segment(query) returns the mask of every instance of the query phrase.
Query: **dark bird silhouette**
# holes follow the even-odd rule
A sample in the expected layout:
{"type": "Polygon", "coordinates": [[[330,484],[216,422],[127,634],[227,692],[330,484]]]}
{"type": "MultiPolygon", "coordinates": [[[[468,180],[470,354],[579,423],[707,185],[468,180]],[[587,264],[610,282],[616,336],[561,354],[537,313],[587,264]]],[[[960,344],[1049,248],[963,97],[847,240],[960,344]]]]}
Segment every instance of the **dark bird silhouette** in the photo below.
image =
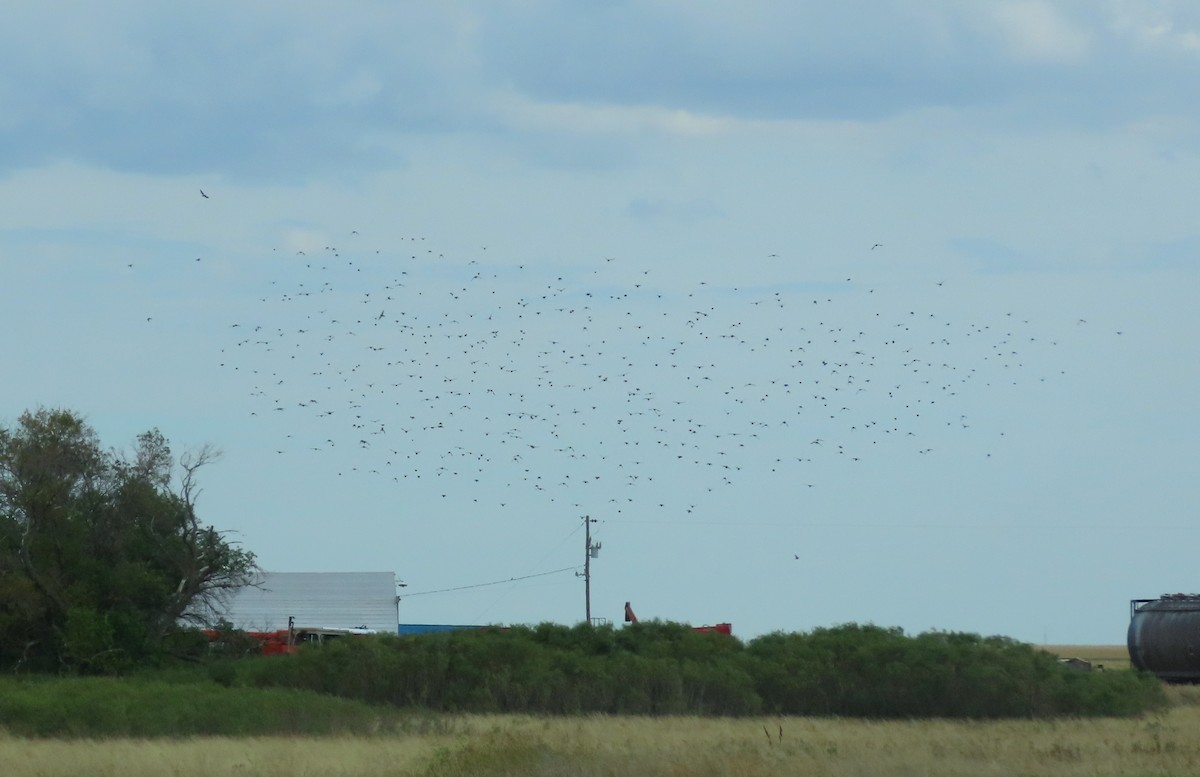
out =
{"type": "Polygon", "coordinates": [[[202,197],[202,198],[209,199],[209,195],[206,194],[203,190],[204,189],[200,189],[200,193],[202,197]]]}

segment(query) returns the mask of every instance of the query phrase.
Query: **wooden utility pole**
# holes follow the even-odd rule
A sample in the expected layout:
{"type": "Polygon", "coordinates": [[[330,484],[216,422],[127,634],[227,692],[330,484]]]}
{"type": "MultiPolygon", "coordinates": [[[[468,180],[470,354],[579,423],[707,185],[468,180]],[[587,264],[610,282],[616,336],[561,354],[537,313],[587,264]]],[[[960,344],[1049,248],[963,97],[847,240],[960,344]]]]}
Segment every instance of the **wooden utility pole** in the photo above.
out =
{"type": "Polygon", "coordinates": [[[583,518],[585,526],[585,568],[584,572],[585,584],[585,622],[590,626],[592,622],[591,615],[590,588],[590,562],[595,552],[599,550],[599,544],[593,546],[591,539],[590,525],[597,520],[586,516],[583,518]]]}

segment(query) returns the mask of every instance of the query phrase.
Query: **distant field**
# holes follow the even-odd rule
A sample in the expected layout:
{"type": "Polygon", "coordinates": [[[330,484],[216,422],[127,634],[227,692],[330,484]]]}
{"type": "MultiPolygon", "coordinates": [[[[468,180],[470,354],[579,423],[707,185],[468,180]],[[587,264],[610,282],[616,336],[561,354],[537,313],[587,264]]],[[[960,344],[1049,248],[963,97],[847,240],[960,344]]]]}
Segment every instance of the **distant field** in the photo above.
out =
{"type": "Polygon", "coordinates": [[[1039,648],[1063,658],[1078,658],[1091,662],[1095,666],[1102,665],[1106,669],[1129,669],[1131,665],[1127,647],[1123,645],[1040,645],[1039,648]]]}

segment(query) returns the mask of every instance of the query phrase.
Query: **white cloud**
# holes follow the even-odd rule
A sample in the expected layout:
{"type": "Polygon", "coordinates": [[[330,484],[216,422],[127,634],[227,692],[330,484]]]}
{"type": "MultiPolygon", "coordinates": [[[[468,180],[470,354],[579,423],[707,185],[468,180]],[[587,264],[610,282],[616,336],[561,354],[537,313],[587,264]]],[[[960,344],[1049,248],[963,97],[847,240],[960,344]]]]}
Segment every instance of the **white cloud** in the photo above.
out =
{"type": "Polygon", "coordinates": [[[626,155],[597,153],[598,138],[615,139],[608,149],[636,139],[827,134],[937,112],[1027,126],[1061,123],[1098,127],[1156,117],[1195,117],[1197,106],[1179,98],[1194,78],[1195,52],[1200,51],[1200,15],[1185,4],[1079,0],[1002,0],[984,5],[948,0],[875,0],[859,8],[755,0],[746,10],[668,1],[644,4],[597,4],[580,11],[569,4],[464,2],[415,12],[378,1],[338,14],[306,8],[284,15],[280,4],[231,20],[232,5],[142,13],[145,2],[124,2],[122,13],[75,17],[64,28],[46,11],[26,10],[0,37],[0,175],[57,159],[121,170],[293,182],[334,170],[350,176],[406,164],[412,139],[474,134],[537,152],[526,158],[584,160],[603,166],[626,155]]]}
{"type": "Polygon", "coordinates": [[[1126,8],[1123,12],[1116,15],[1113,26],[1116,31],[1130,37],[1139,47],[1153,51],[1194,54],[1200,51],[1200,34],[1196,31],[1195,26],[1180,18],[1169,9],[1155,9],[1153,13],[1138,12],[1133,9],[1126,8]]]}
{"type": "Polygon", "coordinates": [[[1088,54],[1091,44],[1091,35],[1059,13],[1053,6],[1040,0],[1022,0],[1003,4],[993,9],[990,16],[1010,53],[1020,59],[1032,62],[1066,63],[1080,61],[1088,54]]]}
{"type": "Polygon", "coordinates": [[[303,229],[293,229],[288,231],[284,239],[284,243],[288,251],[295,253],[302,252],[306,255],[317,255],[330,243],[327,235],[318,231],[303,229]]]}
{"type": "Polygon", "coordinates": [[[338,80],[328,88],[326,92],[314,96],[314,102],[324,108],[359,106],[369,103],[377,98],[385,91],[383,80],[373,69],[361,68],[354,72],[339,76],[338,80]]]}
{"type": "Polygon", "coordinates": [[[582,135],[619,135],[654,134],[692,136],[709,136],[728,132],[738,121],[686,110],[654,106],[624,105],[577,102],[541,102],[510,92],[494,96],[491,106],[504,124],[519,130],[557,132],[582,135]]]}

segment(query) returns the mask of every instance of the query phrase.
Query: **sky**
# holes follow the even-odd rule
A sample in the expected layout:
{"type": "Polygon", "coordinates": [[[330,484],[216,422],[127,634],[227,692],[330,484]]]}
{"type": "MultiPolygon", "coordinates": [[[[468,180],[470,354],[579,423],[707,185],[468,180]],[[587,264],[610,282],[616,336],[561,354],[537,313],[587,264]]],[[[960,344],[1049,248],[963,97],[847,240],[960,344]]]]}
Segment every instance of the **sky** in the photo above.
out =
{"type": "Polygon", "coordinates": [[[585,516],[599,550],[591,563],[591,615],[620,625],[627,600],[641,619],[730,624],[740,638],[853,623],[1006,636],[1039,644],[1123,643],[1132,599],[1194,589],[1197,418],[1200,242],[1193,197],[1200,174],[1200,6],[1187,2],[1058,0],[685,3],[540,1],[168,4],[117,0],[100,9],[62,2],[14,3],[0,32],[0,426],[41,407],[78,411],[115,451],[156,427],[180,454],[220,451],[200,472],[199,514],[275,571],[395,571],[402,623],[577,623],[585,617],[585,516]]]}

